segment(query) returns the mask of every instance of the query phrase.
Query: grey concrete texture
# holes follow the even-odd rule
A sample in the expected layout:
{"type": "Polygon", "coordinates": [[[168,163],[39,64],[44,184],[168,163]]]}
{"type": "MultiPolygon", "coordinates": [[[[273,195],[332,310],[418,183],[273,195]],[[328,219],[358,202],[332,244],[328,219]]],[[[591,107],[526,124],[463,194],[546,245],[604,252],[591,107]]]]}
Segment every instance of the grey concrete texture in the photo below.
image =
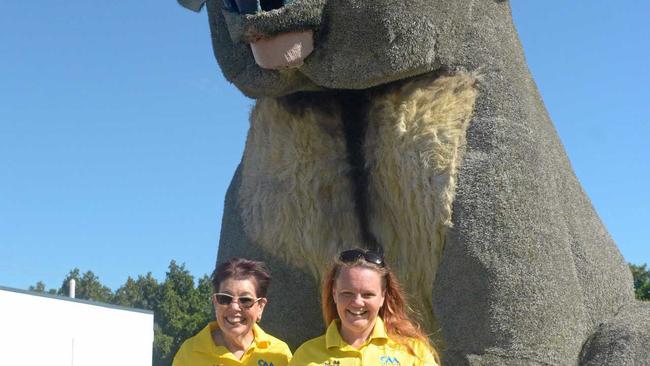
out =
{"type": "MultiPolygon", "coordinates": [[[[296,0],[286,8],[266,14],[242,16],[224,13],[218,0],[207,2],[215,55],[226,78],[250,97],[274,97],[304,90],[337,89],[363,89],[439,69],[479,71],[483,75],[475,113],[467,134],[467,148],[459,175],[453,214],[454,229],[449,232],[432,297],[445,341],[443,365],[640,365],[648,363],[649,305],[634,302],[630,271],[576,178],[526,65],[507,1],[475,0],[423,0],[403,2],[384,0],[296,0]],[[247,35],[308,29],[316,30],[315,51],[300,69],[278,72],[257,68],[247,43],[247,35]],[[305,14],[284,19],[283,13],[305,14]]],[[[271,285],[269,310],[264,321],[271,333],[284,338],[294,346],[324,330],[319,312],[317,283],[306,274],[277,261],[272,254],[265,254],[245,237],[236,202],[238,179],[236,174],[226,199],[219,253],[219,259],[237,255],[263,259],[271,263],[278,286],[271,285]]]]}
{"type": "Polygon", "coordinates": [[[600,326],[597,331],[588,341],[584,349],[584,353],[581,359],[581,364],[586,366],[597,365],[632,365],[637,366],[650,365],[650,309],[650,302],[629,305],[622,309],[613,320],[600,326]]]}

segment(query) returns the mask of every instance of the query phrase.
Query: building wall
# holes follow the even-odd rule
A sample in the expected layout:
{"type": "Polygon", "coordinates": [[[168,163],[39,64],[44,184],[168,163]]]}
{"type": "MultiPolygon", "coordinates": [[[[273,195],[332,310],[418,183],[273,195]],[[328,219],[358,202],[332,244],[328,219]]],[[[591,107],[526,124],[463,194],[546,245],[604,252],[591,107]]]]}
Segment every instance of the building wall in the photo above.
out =
{"type": "Polygon", "coordinates": [[[153,330],[153,313],[95,303],[52,296],[42,296],[18,290],[0,288],[0,365],[29,366],[33,365],[64,366],[151,366],[152,360],[153,330]]]}

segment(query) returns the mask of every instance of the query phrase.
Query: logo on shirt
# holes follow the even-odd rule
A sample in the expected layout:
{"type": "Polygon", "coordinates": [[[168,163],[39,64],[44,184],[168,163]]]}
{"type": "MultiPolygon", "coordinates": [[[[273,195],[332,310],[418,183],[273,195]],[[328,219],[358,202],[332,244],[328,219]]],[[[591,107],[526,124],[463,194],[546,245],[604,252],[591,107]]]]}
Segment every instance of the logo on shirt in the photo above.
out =
{"type": "Polygon", "coordinates": [[[399,360],[395,357],[388,356],[384,355],[385,356],[380,356],[380,365],[383,366],[393,366],[400,365],[400,364],[399,360]]]}
{"type": "Polygon", "coordinates": [[[333,362],[327,361],[326,360],[323,364],[323,366],[340,366],[340,361],[336,360],[331,361],[333,362]]]}
{"type": "Polygon", "coordinates": [[[267,362],[266,360],[260,359],[259,359],[257,363],[258,366],[274,366],[273,362],[267,362]]]}

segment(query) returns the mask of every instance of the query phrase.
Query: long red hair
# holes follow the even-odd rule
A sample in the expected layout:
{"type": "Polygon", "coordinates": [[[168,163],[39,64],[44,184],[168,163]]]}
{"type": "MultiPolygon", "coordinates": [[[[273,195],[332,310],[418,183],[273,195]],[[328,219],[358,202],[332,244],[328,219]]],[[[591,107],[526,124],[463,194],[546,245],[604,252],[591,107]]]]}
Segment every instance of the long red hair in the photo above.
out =
{"type": "Polygon", "coordinates": [[[326,328],[332,321],[340,319],[333,297],[333,290],[337,279],[343,267],[362,267],[371,269],[381,275],[385,293],[385,301],[378,314],[384,322],[387,334],[391,339],[407,348],[409,352],[415,353],[408,340],[416,339],[431,349],[438,364],[440,364],[438,355],[420,325],[408,314],[412,312],[407,303],[406,298],[394,273],[386,266],[382,267],[368,262],[361,258],[354,262],[345,263],[336,258],[332,266],[323,277],[321,299],[323,317],[326,328]]]}

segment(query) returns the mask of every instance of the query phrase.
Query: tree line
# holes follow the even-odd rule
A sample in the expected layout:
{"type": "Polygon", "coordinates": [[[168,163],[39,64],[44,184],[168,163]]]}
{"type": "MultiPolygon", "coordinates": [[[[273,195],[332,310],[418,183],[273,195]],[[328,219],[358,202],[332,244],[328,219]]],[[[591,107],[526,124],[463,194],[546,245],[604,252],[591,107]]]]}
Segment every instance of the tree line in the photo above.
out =
{"type": "MultiPolygon", "coordinates": [[[[76,298],[103,302],[123,306],[154,311],[154,331],[153,366],[169,366],[176,352],[184,340],[195,334],[213,318],[213,310],[209,298],[211,291],[211,282],[208,276],[204,275],[195,282],[193,277],[183,264],[179,265],[172,259],[163,282],[158,282],[150,272],[145,275],[140,275],[135,279],[129,276],[126,282],[114,292],[109,288],[101,283],[99,279],[91,270],[82,274],[78,268],[71,270],[62,283],[61,288],[46,290],[44,282],[40,281],[34,286],[30,286],[29,290],[67,296],[69,292],[69,280],[76,279],[76,298]]],[[[629,264],[633,277],[636,299],[650,301],[650,272],[646,264],[640,265],[629,264]]]]}

